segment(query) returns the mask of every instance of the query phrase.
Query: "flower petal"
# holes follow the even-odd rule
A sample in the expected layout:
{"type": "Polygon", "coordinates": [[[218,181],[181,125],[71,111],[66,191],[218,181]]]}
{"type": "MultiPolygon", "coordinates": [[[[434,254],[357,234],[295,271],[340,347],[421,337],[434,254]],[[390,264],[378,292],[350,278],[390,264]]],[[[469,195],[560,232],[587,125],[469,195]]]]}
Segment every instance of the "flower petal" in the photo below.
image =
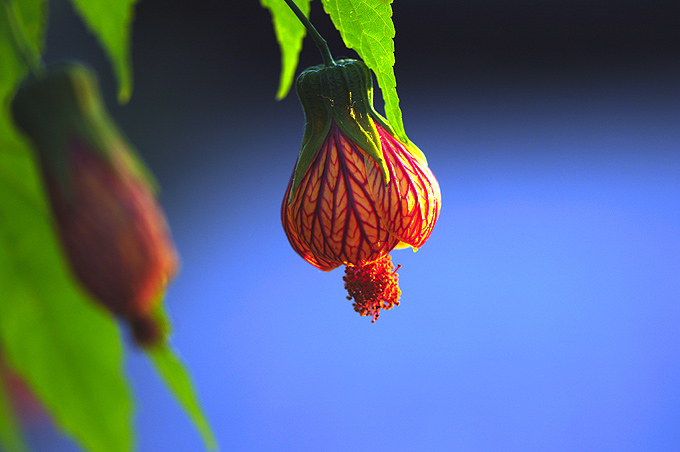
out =
{"type": "Polygon", "coordinates": [[[439,214],[441,202],[441,196],[438,182],[428,167],[409,153],[404,144],[388,133],[380,124],[376,124],[381,137],[383,151],[390,175],[390,181],[386,185],[378,167],[367,158],[366,164],[369,186],[379,215],[391,233],[401,241],[411,246],[416,250],[426,242],[432,231],[439,214]]]}
{"type": "Polygon", "coordinates": [[[361,265],[374,261],[394,248],[399,240],[387,231],[373,200],[368,184],[365,159],[375,162],[342,133],[333,121],[328,135],[317,155],[309,167],[290,204],[283,206],[282,218],[291,244],[302,257],[319,268],[328,271],[342,264],[361,265]]]}
{"type": "Polygon", "coordinates": [[[48,171],[44,174],[61,241],[74,273],[91,294],[115,314],[131,318],[142,317],[148,314],[159,300],[158,295],[178,270],[178,259],[163,211],[145,181],[136,177],[119,157],[127,151],[123,148],[113,153],[114,162],[108,162],[82,142],[74,139],[71,144],[70,163],[72,190],[64,191],[62,186],[48,171]]]}
{"type": "Polygon", "coordinates": [[[294,231],[293,224],[291,220],[290,211],[288,204],[288,199],[290,199],[290,193],[293,183],[293,177],[292,175],[283,200],[281,213],[284,230],[289,241],[294,250],[309,263],[322,270],[329,271],[341,265],[342,264],[323,259],[318,259],[298,236],[294,231]]]}

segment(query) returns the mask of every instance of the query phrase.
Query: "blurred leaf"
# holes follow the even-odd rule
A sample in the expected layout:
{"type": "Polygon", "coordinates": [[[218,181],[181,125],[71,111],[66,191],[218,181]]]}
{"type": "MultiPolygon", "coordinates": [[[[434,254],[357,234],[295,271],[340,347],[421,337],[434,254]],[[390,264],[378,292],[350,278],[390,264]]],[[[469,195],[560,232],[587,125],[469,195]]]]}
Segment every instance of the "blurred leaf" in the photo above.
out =
{"type": "MultiPolygon", "coordinates": [[[[132,446],[132,403],[123,373],[122,346],[116,324],[109,315],[93,304],[74,282],[64,262],[51,226],[51,220],[30,148],[16,133],[10,118],[9,105],[16,85],[27,72],[26,65],[15,51],[5,8],[0,11],[0,97],[2,101],[0,112],[0,292],[0,337],[6,362],[30,387],[47,409],[58,426],[74,437],[85,448],[94,452],[130,451],[132,446]]],[[[26,33],[31,45],[41,48],[45,23],[43,2],[38,0],[24,0],[19,3],[26,33]]]]}
{"type": "Polygon", "coordinates": [[[132,90],[132,62],[130,54],[130,41],[131,29],[134,12],[134,5],[137,0],[71,0],[74,7],[92,33],[96,35],[100,43],[105,50],[114,68],[119,84],[119,91],[118,96],[119,102],[124,103],[129,100],[132,90]]]}
{"type": "Polygon", "coordinates": [[[322,0],[324,9],[330,16],[335,26],[339,31],[347,47],[354,49],[375,74],[385,102],[385,113],[388,121],[401,141],[409,142],[404,129],[396,86],[396,81],[393,68],[395,62],[394,53],[394,42],[395,30],[392,20],[391,0],[322,0]]]}
{"type": "Polygon", "coordinates": [[[18,425],[6,385],[6,380],[0,371],[0,447],[7,452],[25,452],[26,448],[18,425]]]}
{"type": "Polygon", "coordinates": [[[203,413],[194,390],[188,373],[181,361],[167,343],[147,349],[147,354],[153,363],[156,369],[172,392],[189,415],[199,431],[205,443],[206,447],[210,450],[216,450],[217,446],[216,441],[206,418],[203,413]]]}
{"type": "Polygon", "coordinates": [[[18,10],[21,15],[28,44],[40,48],[42,43],[46,19],[46,3],[42,0],[25,0],[11,5],[3,0],[0,9],[0,99],[0,153],[11,152],[11,146],[17,142],[13,138],[13,126],[9,114],[9,107],[15,86],[28,72],[25,62],[19,54],[12,33],[8,13],[10,9],[18,10]]]}
{"type": "MultiPolygon", "coordinates": [[[[260,0],[261,4],[271,11],[275,32],[281,51],[281,71],[279,87],[276,97],[278,100],[285,98],[291,88],[298,62],[304,36],[306,35],[306,29],[284,0],[260,0]]],[[[310,0],[295,0],[295,2],[304,14],[308,17],[310,10],[310,0]]]]}
{"type": "Polygon", "coordinates": [[[91,451],[129,451],[132,445],[132,404],[123,373],[122,346],[115,323],[109,315],[94,305],[75,285],[65,267],[51,229],[33,165],[28,156],[29,149],[24,148],[24,157],[0,155],[0,292],[3,298],[0,308],[0,340],[3,344],[8,364],[26,381],[48,410],[57,424],[91,451]]]}

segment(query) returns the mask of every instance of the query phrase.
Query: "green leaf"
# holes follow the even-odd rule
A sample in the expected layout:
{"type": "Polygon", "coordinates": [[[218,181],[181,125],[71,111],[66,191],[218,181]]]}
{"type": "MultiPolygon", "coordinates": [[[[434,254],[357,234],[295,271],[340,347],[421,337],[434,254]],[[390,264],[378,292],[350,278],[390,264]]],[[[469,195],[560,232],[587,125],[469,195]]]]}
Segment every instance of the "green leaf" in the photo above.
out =
{"type": "Polygon", "coordinates": [[[119,84],[118,101],[124,103],[129,100],[132,90],[132,63],[130,53],[130,34],[136,0],[71,0],[74,7],[92,33],[96,35],[100,43],[105,50],[114,68],[119,84]]]}
{"type": "Polygon", "coordinates": [[[217,444],[208,422],[202,411],[188,373],[181,361],[166,342],[161,345],[152,347],[146,350],[157,371],[161,376],[171,391],[179,401],[194,423],[199,431],[205,443],[206,447],[210,450],[217,450],[217,444]]]}
{"type": "Polygon", "coordinates": [[[24,33],[23,39],[27,40],[26,44],[37,49],[41,47],[45,28],[46,16],[46,9],[44,0],[28,0],[10,4],[4,1],[0,7],[0,59],[2,66],[0,73],[0,152],[6,151],[11,143],[12,127],[9,116],[9,107],[15,86],[28,72],[23,56],[18,53],[18,46],[11,32],[12,28],[8,15],[12,10],[17,12],[22,16],[16,19],[23,22],[21,29],[24,33]]]}
{"type": "Polygon", "coordinates": [[[385,102],[385,111],[387,119],[397,135],[404,142],[409,142],[404,129],[396,86],[396,81],[393,68],[395,60],[394,55],[394,42],[395,30],[392,20],[391,0],[322,0],[324,9],[330,16],[335,26],[339,31],[346,46],[355,50],[368,66],[375,74],[385,102]]]}
{"type": "Polygon", "coordinates": [[[4,294],[0,308],[0,337],[8,364],[26,381],[49,411],[58,425],[89,450],[95,452],[130,451],[132,444],[132,403],[123,372],[122,346],[117,328],[111,317],[91,301],[76,287],[66,269],[51,230],[32,162],[27,157],[29,150],[24,148],[24,156],[0,156],[0,293],[4,294]]]}
{"type": "Polygon", "coordinates": [[[25,452],[26,448],[15,415],[6,385],[6,379],[0,368],[0,443],[1,449],[10,452],[25,452]]]}
{"type": "MultiPolygon", "coordinates": [[[[276,97],[279,100],[284,98],[290,90],[298,64],[299,58],[299,54],[302,48],[303,39],[306,34],[306,29],[285,2],[284,0],[260,0],[261,4],[269,10],[272,16],[275,32],[281,51],[281,71],[279,87],[276,97]]],[[[308,17],[310,10],[310,0],[295,0],[295,2],[304,14],[308,17]]]]}
{"type": "MultiPolygon", "coordinates": [[[[13,42],[6,8],[0,8],[0,99],[0,227],[0,338],[6,363],[27,383],[58,425],[88,450],[95,452],[115,452],[132,450],[132,403],[124,375],[121,340],[115,323],[111,317],[89,299],[74,282],[64,261],[51,225],[51,219],[31,149],[16,132],[10,118],[9,107],[16,85],[28,71],[13,42]]],[[[39,0],[24,0],[19,3],[25,32],[30,45],[41,48],[44,29],[44,2],[39,0]]]]}

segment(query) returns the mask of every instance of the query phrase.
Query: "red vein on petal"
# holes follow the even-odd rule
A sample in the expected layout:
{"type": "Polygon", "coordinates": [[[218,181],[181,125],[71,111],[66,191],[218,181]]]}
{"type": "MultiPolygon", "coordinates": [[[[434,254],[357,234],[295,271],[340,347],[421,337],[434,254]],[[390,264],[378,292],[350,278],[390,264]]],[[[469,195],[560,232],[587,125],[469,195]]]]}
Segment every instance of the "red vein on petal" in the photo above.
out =
{"type": "Polygon", "coordinates": [[[369,187],[364,160],[365,154],[333,124],[325,141],[306,173],[290,206],[283,207],[282,218],[290,230],[289,239],[298,253],[311,263],[325,270],[332,269],[340,263],[359,265],[372,261],[392,250],[398,241],[385,228],[369,187]],[[330,268],[320,265],[325,259],[335,265],[330,268]]]}

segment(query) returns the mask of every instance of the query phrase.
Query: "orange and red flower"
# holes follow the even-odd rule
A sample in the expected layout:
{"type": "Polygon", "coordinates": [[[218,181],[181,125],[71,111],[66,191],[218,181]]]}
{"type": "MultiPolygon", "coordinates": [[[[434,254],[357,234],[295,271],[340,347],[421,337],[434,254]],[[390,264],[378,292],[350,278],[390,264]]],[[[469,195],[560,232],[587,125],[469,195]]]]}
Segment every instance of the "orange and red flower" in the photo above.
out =
{"type": "Polygon", "coordinates": [[[350,299],[354,299],[357,312],[377,318],[380,309],[389,309],[398,302],[400,292],[397,283],[397,276],[388,254],[396,247],[411,246],[415,251],[427,241],[437,220],[441,202],[439,186],[422,153],[414,144],[398,139],[385,119],[376,113],[372,105],[372,82],[367,68],[362,61],[344,60],[333,66],[317,66],[306,71],[298,78],[297,89],[307,119],[302,150],[282,204],[282,220],[285,232],[294,250],[308,262],[322,270],[329,271],[341,265],[347,265],[345,280],[350,299]]]}
{"type": "Polygon", "coordinates": [[[29,80],[20,88],[13,102],[13,114],[17,124],[34,144],[61,244],[74,275],[88,292],[112,313],[129,320],[138,343],[150,345],[160,340],[162,333],[153,312],[167,284],[177,271],[178,259],[164,214],[155,196],[154,183],[105,110],[94,74],[83,66],[73,63],[62,63],[46,69],[46,73],[29,80]]]}

